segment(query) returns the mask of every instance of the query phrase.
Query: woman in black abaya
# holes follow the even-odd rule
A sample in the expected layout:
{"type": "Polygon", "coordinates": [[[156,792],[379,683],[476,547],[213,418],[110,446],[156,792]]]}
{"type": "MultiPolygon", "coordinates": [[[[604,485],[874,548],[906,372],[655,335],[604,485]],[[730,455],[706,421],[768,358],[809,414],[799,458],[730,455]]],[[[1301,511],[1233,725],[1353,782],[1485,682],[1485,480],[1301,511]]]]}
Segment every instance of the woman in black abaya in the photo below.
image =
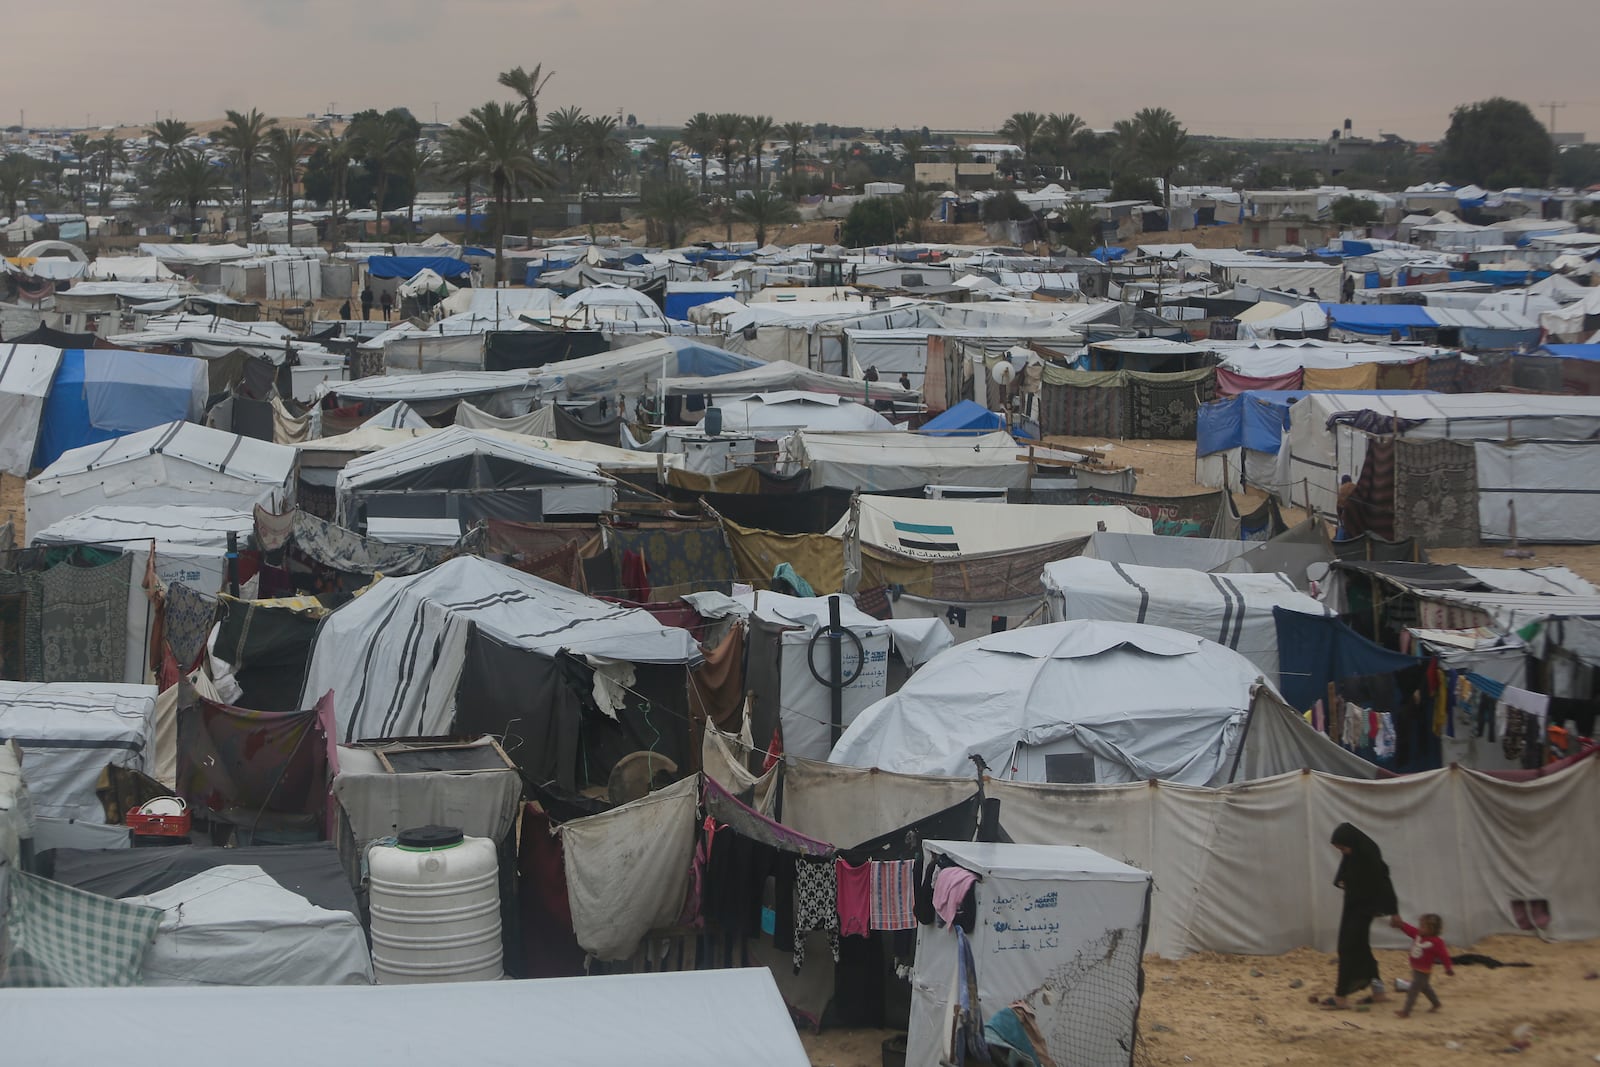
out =
{"type": "Polygon", "coordinates": [[[1370,944],[1370,926],[1375,918],[1396,914],[1399,909],[1388,867],[1377,844],[1351,823],[1342,823],[1333,831],[1331,843],[1344,855],[1334,881],[1344,894],[1338,941],[1338,971],[1335,996],[1324,1002],[1326,1007],[1348,1007],[1348,998],[1371,988],[1374,1001],[1386,999],[1379,984],[1378,966],[1370,944]]]}

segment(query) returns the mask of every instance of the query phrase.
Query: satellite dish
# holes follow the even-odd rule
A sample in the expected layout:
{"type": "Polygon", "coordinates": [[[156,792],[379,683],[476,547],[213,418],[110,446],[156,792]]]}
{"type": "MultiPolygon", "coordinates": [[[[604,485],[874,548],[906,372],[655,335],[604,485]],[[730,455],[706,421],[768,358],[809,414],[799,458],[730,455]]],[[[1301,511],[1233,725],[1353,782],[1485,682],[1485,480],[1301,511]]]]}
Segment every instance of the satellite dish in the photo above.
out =
{"type": "Polygon", "coordinates": [[[1005,361],[995,363],[990,372],[992,379],[1001,386],[1008,386],[1015,379],[1016,371],[1010,362],[1005,361]]]}

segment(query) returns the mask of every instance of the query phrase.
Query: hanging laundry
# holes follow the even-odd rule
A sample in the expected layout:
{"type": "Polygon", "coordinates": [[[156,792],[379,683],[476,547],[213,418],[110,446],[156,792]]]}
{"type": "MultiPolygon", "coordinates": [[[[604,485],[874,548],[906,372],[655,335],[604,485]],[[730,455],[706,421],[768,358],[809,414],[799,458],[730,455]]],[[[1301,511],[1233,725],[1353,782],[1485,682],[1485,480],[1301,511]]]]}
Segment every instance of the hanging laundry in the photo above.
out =
{"type": "Polygon", "coordinates": [[[976,880],[976,874],[958,866],[948,866],[936,872],[934,878],[933,908],[942,925],[949,926],[955,922],[957,911],[976,880]]]}
{"type": "Polygon", "coordinates": [[[1396,733],[1392,714],[1387,713],[1379,713],[1379,726],[1377,735],[1374,742],[1374,751],[1376,756],[1381,759],[1389,759],[1394,756],[1396,749],[1396,733]]]}
{"type": "Polygon", "coordinates": [[[794,907],[794,945],[792,954],[794,971],[797,975],[805,962],[807,933],[816,929],[827,932],[834,963],[838,962],[840,954],[836,867],[833,859],[819,860],[800,858],[796,864],[794,907]]]}
{"type": "Polygon", "coordinates": [[[851,865],[841,858],[836,860],[837,906],[839,921],[839,932],[841,936],[868,936],[871,892],[871,872],[869,864],[851,865]]]}
{"type": "Polygon", "coordinates": [[[917,925],[914,913],[915,882],[914,878],[915,860],[901,860],[870,863],[869,927],[873,930],[888,931],[912,930],[917,925]]]}

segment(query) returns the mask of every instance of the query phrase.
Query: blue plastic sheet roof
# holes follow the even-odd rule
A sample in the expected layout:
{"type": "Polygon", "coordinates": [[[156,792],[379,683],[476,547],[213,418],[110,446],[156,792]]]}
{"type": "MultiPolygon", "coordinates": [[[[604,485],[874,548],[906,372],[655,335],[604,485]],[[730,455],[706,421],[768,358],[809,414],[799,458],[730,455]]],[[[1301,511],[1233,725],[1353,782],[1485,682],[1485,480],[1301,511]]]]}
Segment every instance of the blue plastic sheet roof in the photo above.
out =
{"type": "Polygon", "coordinates": [[[1437,323],[1425,307],[1411,305],[1358,304],[1322,303],[1322,307],[1336,328],[1359,333],[1384,334],[1394,330],[1407,330],[1411,328],[1433,328],[1437,323]]]}
{"type": "Polygon", "coordinates": [[[1600,360],[1600,343],[1595,344],[1544,344],[1542,351],[1547,354],[1555,356],[1588,360],[1600,360]]]}
{"type": "MultiPolygon", "coordinates": [[[[1241,447],[1257,452],[1275,455],[1279,452],[1282,435],[1289,428],[1290,408],[1295,401],[1313,392],[1350,392],[1322,390],[1250,390],[1202,404],[1199,410],[1197,429],[1197,455],[1206,455],[1241,447]]],[[[1426,390],[1360,390],[1360,395],[1405,395],[1430,392],[1426,390]]]]}
{"type": "Polygon", "coordinates": [[[471,265],[463,260],[447,257],[405,257],[371,256],[366,264],[371,277],[383,279],[390,278],[408,279],[428,268],[446,279],[470,275],[471,265]]]}
{"type": "Polygon", "coordinates": [[[970,400],[964,400],[931,419],[917,431],[925,435],[946,436],[987,433],[1006,429],[1004,417],[970,400]]]}
{"type": "Polygon", "coordinates": [[[1103,262],[1110,262],[1119,260],[1127,255],[1128,249],[1115,246],[1107,246],[1094,249],[1092,253],[1092,257],[1103,262]]]}

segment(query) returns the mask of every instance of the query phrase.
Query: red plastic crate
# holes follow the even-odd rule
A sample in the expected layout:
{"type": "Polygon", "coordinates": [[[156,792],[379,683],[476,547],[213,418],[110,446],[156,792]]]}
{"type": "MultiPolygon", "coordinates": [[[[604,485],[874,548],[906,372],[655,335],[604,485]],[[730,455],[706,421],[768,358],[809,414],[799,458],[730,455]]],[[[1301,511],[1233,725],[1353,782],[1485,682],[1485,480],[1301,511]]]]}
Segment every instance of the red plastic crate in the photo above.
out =
{"type": "Polygon", "coordinates": [[[126,825],[135,834],[145,836],[188,837],[191,831],[191,815],[185,803],[183,810],[176,814],[147,814],[141,808],[130,811],[126,816],[126,825]]]}

